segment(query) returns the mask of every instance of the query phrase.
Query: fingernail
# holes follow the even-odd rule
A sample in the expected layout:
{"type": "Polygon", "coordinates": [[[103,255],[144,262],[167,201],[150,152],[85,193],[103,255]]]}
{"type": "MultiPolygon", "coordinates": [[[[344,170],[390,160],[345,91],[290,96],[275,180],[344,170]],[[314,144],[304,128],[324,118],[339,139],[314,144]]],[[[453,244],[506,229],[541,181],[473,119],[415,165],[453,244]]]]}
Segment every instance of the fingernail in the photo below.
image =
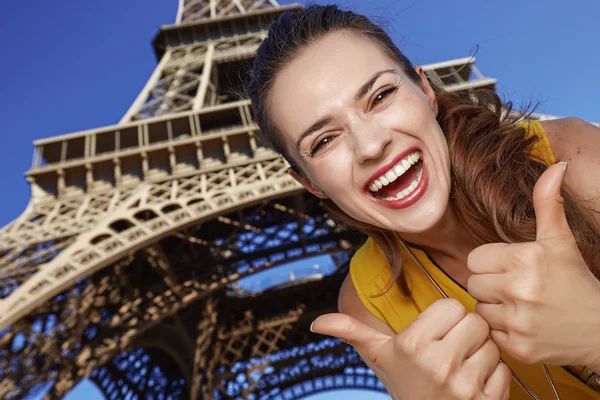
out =
{"type": "Polygon", "coordinates": [[[564,170],[566,171],[567,169],[568,163],[567,161],[563,161],[558,163],[562,165],[564,170]]]}
{"type": "Polygon", "coordinates": [[[314,321],[313,321],[310,326],[309,330],[314,333],[315,333],[313,329],[314,321]]]}

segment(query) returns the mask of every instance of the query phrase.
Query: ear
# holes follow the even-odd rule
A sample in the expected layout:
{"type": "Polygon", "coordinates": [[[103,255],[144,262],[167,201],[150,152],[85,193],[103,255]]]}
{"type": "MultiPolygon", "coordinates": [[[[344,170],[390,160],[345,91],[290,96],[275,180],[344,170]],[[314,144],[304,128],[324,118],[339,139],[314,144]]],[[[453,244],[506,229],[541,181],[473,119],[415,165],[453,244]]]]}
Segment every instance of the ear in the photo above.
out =
{"type": "Polygon", "coordinates": [[[297,173],[292,167],[288,168],[288,173],[307,190],[311,193],[318,197],[322,199],[328,199],[328,196],[322,191],[318,188],[306,177],[297,173]]]}
{"type": "Polygon", "coordinates": [[[421,78],[419,85],[422,90],[426,96],[428,100],[430,107],[437,118],[438,112],[438,105],[435,92],[430,83],[422,67],[416,65],[415,70],[421,78]]]}

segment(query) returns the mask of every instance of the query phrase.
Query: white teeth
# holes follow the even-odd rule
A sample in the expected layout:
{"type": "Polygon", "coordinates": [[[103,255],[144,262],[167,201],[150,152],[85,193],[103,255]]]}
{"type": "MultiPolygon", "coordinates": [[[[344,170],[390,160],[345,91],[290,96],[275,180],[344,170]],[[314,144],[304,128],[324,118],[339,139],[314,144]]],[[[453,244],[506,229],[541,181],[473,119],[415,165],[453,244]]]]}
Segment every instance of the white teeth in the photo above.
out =
{"type": "Polygon", "coordinates": [[[393,172],[395,171],[389,170],[385,175],[385,177],[390,183],[396,180],[398,176],[393,172]]]}
{"type": "Polygon", "coordinates": [[[388,200],[398,200],[403,198],[410,194],[415,190],[418,185],[420,181],[422,176],[422,172],[423,168],[421,166],[417,172],[417,178],[411,182],[411,184],[406,188],[398,193],[397,194],[395,198],[391,198],[388,200]]]}
{"type": "Polygon", "coordinates": [[[393,200],[400,199],[401,199],[405,197],[409,194],[417,187],[420,180],[420,176],[419,174],[418,178],[412,181],[408,188],[405,189],[397,194],[395,199],[393,200]]]}
{"type": "Polygon", "coordinates": [[[395,173],[398,177],[402,175],[406,170],[402,165],[398,165],[394,167],[394,171],[395,173]]]}
{"type": "Polygon", "coordinates": [[[369,188],[370,191],[374,193],[378,192],[383,186],[386,186],[393,182],[405,173],[411,166],[415,164],[419,161],[421,156],[419,152],[415,151],[406,157],[400,162],[391,169],[374,181],[369,188]]]}

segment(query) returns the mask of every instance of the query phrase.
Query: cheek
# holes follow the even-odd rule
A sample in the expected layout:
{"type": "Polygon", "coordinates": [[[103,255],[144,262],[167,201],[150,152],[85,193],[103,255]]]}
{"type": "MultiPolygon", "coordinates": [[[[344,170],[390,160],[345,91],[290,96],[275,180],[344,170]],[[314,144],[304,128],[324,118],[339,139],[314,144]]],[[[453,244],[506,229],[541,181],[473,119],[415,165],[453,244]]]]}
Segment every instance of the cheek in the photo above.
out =
{"type": "Polygon", "coordinates": [[[312,181],[316,183],[319,187],[326,195],[337,203],[339,200],[343,201],[345,194],[352,190],[356,183],[353,180],[352,157],[341,149],[342,145],[339,149],[335,149],[335,151],[327,155],[327,160],[322,160],[311,168],[310,173],[312,181]]]}
{"type": "Polygon", "coordinates": [[[431,132],[432,127],[438,124],[433,112],[429,107],[428,103],[418,96],[412,93],[398,94],[380,115],[381,122],[391,128],[397,129],[401,127],[404,132],[416,136],[422,136],[424,132],[431,132]]]}
{"type": "Polygon", "coordinates": [[[335,195],[339,194],[340,189],[349,190],[352,186],[352,169],[349,162],[350,157],[340,157],[333,163],[329,163],[321,172],[319,176],[325,190],[328,191],[336,191],[328,194],[335,195]]]}

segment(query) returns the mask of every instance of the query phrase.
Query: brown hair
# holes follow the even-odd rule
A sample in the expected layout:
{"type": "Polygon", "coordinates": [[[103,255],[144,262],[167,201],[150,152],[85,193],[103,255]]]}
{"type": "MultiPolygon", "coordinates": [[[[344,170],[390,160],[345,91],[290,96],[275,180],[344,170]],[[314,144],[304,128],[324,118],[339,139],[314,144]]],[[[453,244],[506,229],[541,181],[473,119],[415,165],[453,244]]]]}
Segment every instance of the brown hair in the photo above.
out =
{"type": "MultiPolygon", "coordinates": [[[[525,242],[535,240],[536,225],[532,199],[534,185],[547,166],[543,160],[533,158],[530,149],[538,139],[535,135],[525,139],[526,130],[520,122],[526,113],[511,113],[512,103],[504,104],[493,90],[482,90],[459,94],[444,92],[435,87],[439,109],[437,120],[448,141],[451,165],[451,182],[450,202],[460,220],[477,244],[500,242],[525,242]]],[[[323,6],[313,5],[305,9],[287,12],[271,25],[267,37],[258,49],[247,88],[247,92],[252,101],[257,121],[264,137],[290,164],[298,173],[302,172],[287,152],[279,134],[268,113],[269,96],[275,76],[300,51],[322,36],[335,31],[351,31],[369,38],[397,61],[409,78],[418,83],[420,78],[409,61],[381,28],[364,16],[341,10],[335,5],[323,6]]],[[[600,278],[600,229],[595,221],[573,196],[563,189],[564,206],[566,215],[580,250],[587,264],[596,277],[600,278]]],[[[394,281],[406,296],[410,293],[402,268],[401,242],[395,233],[359,221],[347,215],[332,200],[322,200],[323,204],[330,214],[345,224],[358,229],[373,239],[383,252],[394,274],[394,281]]]]}

